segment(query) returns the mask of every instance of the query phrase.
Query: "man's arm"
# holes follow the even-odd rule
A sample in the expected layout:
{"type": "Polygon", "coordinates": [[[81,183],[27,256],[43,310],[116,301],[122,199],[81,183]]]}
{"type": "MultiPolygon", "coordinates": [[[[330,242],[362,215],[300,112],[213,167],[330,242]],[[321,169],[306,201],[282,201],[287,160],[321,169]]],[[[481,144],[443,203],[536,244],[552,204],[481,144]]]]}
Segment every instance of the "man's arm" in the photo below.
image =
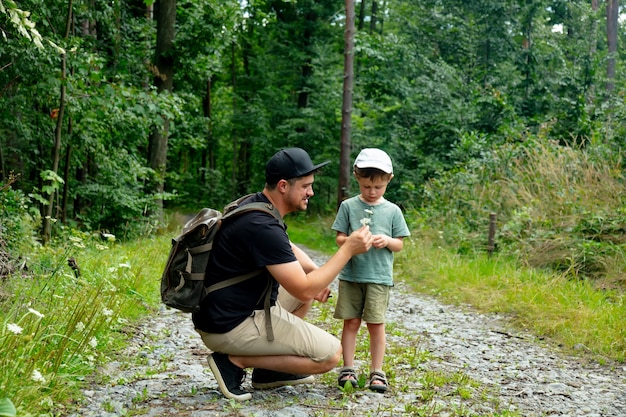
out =
{"type": "Polygon", "coordinates": [[[318,268],[318,265],[309,257],[307,253],[291,242],[290,242],[294,253],[298,261],[306,274],[318,268]]]}
{"type": "MultiPolygon", "coordinates": [[[[304,302],[307,302],[313,299],[333,281],[348,261],[355,255],[366,252],[372,246],[372,236],[369,231],[369,227],[365,226],[360,229],[352,233],[338,250],[325,264],[306,273],[302,264],[298,261],[282,264],[272,265],[268,265],[267,268],[274,278],[293,296],[304,302]]],[[[298,259],[297,252],[295,252],[298,259]]]]}

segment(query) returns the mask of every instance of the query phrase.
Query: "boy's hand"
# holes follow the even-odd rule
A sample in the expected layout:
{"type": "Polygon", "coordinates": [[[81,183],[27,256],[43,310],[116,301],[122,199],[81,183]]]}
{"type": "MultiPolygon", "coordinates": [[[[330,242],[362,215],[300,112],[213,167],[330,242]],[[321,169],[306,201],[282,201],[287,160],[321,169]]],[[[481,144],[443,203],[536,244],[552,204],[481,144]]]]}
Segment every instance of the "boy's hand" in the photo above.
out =
{"type": "Polygon", "coordinates": [[[373,239],[372,244],[373,247],[378,249],[385,248],[389,245],[389,237],[385,235],[373,235],[373,239]]]}

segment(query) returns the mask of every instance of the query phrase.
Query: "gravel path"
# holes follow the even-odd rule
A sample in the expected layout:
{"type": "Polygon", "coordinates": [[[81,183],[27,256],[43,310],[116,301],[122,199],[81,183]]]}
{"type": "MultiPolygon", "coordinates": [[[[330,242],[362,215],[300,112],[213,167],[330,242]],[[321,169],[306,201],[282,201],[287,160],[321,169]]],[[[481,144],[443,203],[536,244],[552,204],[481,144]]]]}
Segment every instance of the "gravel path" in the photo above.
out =
{"type": "MultiPolygon", "coordinates": [[[[394,289],[389,315],[388,344],[396,349],[412,349],[426,354],[421,360],[394,363],[390,390],[384,395],[362,390],[344,396],[334,384],[336,374],[317,376],[315,384],[253,392],[253,400],[238,403],[224,399],[206,362],[207,351],[193,328],[189,315],[163,308],[158,314],[139,326],[130,346],[113,362],[104,367],[94,380],[106,381],[86,389],[79,409],[71,417],[103,417],[127,415],[200,417],[249,416],[404,416],[517,416],[626,417],[626,365],[600,366],[564,356],[528,335],[512,330],[505,319],[443,304],[428,296],[411,294],[400,282],[394,289]],[[435,396],[425,397],[430,380],[425,375],[452,375],[474,382],[472,395],[467,397],[446,391],[446,386],[434,387],[435,396]]],[[[312,253],[321,264],[324,259],[312,253]]],[[[243,386],[249,388],[249,377],[243,386]]],[[[393,358],[386,358],[387,367],[393,358]]]]}

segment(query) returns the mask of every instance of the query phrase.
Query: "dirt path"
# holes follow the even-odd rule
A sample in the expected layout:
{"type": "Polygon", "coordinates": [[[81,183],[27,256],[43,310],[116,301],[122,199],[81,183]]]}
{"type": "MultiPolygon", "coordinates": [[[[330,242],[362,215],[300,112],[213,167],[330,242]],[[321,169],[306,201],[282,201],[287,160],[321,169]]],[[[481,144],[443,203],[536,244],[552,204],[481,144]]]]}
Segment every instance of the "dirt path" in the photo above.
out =
{"type": "MultiPolygon", "coordinates": [[[[540,344],[532,336],[511,330],[504,319],[442,304],[430,297],[412,294],[400,282],[395,289],[389,313],[387,366],[392,388],[383,395],[364,390],[344,395],[335,385],[336,372],[316,377],[315,384],[253,392],[253,399],[240,404],[223,398],[206,362],[207,350],[193,329],[189,315],[166,309],[139,326],[130,346],[113,362],[104,367],[97,379],[107,381],[85,390],[81,408],[71,415],[78,417],[96,416],[101,417],[126,415],[202,417],[209,416],[397,416],[404,415],[427,416],[519,416],[626,417],[626,365],[600,366],[565,357],[558,352],[540,344]]],[[[316,306],[311,319],[321,323],[332,320],[332,315],[316,306]]],[[[363,373],[367,370],[367,363],[360,363],[363,373]]],[[[244,386],[251,389],[248,378],[244,386]]]]}

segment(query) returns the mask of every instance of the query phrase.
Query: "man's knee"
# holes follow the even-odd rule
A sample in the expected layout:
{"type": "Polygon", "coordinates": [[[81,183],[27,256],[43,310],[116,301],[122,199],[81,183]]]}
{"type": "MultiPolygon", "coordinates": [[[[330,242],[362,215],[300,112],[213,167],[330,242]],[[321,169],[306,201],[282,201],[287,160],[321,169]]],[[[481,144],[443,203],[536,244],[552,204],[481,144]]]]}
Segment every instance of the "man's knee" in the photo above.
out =
{"type": "Polygon", "coordinates": [[[320,372],[318,373],[325,373],[330,371],[336,367],[339,362],[341,358],[342,353],[342,349],[341,344],[338,349],[333,356],[328,359],[324,361],[319,363],[320,367],[320,372]]]}

